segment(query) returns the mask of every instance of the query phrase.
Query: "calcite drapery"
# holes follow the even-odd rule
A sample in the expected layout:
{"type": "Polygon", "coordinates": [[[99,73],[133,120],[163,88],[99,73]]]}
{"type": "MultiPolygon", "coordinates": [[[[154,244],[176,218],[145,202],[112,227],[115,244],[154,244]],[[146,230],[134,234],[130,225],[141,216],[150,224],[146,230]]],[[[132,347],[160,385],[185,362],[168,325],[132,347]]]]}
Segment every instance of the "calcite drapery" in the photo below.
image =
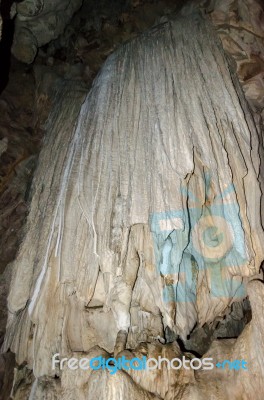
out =
{"type": "Polygon", "coordinates": [[[184,339],[196,324],[210,323],[218,316],[223,315],[226,309],[246,285],[248,279],[258,273],[263,256],[261,245],[263,234],[260,218],[259,145],[258,134],[240,88],[213,29],[201,16],[197,14],[165,23],[123,46],[108,59],[76,117],[84,95],[67,82],[58,91],[54,111],[49,124],[49,131],[34,181],[34,193],[24,241],[13,267],[15,271],[9,297],[9,318],[4,348],[15,352],[19,363],[26,362],[37,377],[55,375],[51,368],[51,356],[57,352],[67,357],[73,352],[86,352],[96,345],[113,352],[117,331],[128,331],[128,347],[134,347],[139,341],[163,338],[166,325],[184,339]]]}

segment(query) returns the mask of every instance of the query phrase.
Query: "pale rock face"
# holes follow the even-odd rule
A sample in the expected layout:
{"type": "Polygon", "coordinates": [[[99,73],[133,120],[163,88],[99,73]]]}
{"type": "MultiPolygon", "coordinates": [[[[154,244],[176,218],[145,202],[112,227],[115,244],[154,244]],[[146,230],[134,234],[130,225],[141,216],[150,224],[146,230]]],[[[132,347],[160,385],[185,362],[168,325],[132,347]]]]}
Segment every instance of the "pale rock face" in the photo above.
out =
{"type": "MultiPolygon", "coordinates": [[[[252,321],[236,342],[229,344],[226,355],[248,359],[256,354],[257,360],[252,364],[253,374],[244,379],[245,393],[252,394],[249,380],[253,377],[261,390],[262,369],[257,369],[261,354],[253,344],[256,339],[262,344],[258,328],[264,324],[258,301],[263,298],[263,285],[259,282],[248,282],[258,275],[263,256],[263,233],[260,214],[260,142],[255,124],[235,75],[229,66],[214,30],[198,13],[165,23],[123,46],[107,60],[86,98],[82,88],[69,83],[57,88],[53,112],[49,120],[48,134],[40,158],[33,185],[34,193],[24,239],[13,267],[14,271],[8,302],[9,314],[4,350],[11,349],[16,355],[18,364],[26,363],[36,378],[30,389],[30,399],[39,399],[43,393],[51,398],[68,399],[200,399],[213,392],[214,383],[209,374],[198,379],[194,373],[162,371],[161,376],[133,374],[129,377],[125,370],[111,376],[108,371],[96,371],[84,376],[80,371],[56,371],[57,381],[51,363],[52,354],[70,358],[78,353],[88,355],[125,352],[136,348],[135,354],[166,355],[170,358],[182,355],[177,343],[161,345],[166,327],[185,340],[195,325],[210,324],[225,314],[227,307],[246,296],[248,290],[254,311],[252,321]],[[151,343],[137,347],[142,341],[151,343]]],[[[224,378],[212,399],[225,399],[234,375],[224,378]]],[[[209,354],[216,355],[214,343],[209,354]]]]}
{"type": "MultiPolygon", "coordinates": [[[[74,370],[64,369],[61,375],[61,386],[58,381],[42,377],[35,380],[30,390],[25,391],[25,385],[20,387],[13,398],[17,400],[27,398],[37,400],[43,398],[43,393],[53,399],[84,399],[95,400],[99,398],[104,400],[117,399],[132,399],[199,400],[207,399],[214,400],[223,400],[231,398],[238,400],[247,400],[253,397],[259,400],[263,399],[263,378],[264,374],[263,365],[263,339],[262,335],[264,319],[262,306],[264,293],[264,286],[262,282],[255,280],[248,283],[248,290],[253,312],[252,320],[238,339],[215,341],[202,359],[211,358],[216,362],[226,360],[247,360],[246,369],[234,370],[221,369],[201,370],[180,369],[176,370],[166,367],[166,363],[162,362],[162,368],[158,370],[147,371],[119,370],[113,375],[107,370],[74,370]]],[[[191,360],[195,357],[189,353],[183,353],[176,342],[163,345],[157,341],[150,343],[140,343],[134,351],[125,350],[119,353],[117,357],[125,356],[127,360],[137,357],[155,358],[162,357],[170,361],[174,358],[191,360]]],[[[78,360],[85,357],[85,361],[97,357],[109,358],[110,354],[97,346],[84,353],[72,353],[72,357],[78,360]]]]}

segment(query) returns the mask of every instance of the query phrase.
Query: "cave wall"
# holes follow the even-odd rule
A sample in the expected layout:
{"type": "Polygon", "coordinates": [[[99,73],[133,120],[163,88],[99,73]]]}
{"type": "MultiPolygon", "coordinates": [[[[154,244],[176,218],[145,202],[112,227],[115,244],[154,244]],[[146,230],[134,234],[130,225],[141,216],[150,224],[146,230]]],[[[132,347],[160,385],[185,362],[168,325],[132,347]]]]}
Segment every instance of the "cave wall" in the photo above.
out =
{"type": "Polygon", "coordinates": [[[258,178],[260,166],[258,131],[232,67],[228,64],[221,45],[211,25],[198,14],[164,23],[123,46],[108,59],[84,102],[85,90],[63,82],[57,89],[53,110],[49,118],[48,133],[33,184],[33,197],[23,242],[12,268],[14,272],[8,301],[9,317],[4,349],[12,348],[19,364],[26,362],[37,378],[53,377],[50,361],[53,353],[70,356],[75,352],[89,352],[95,344],[113,353],[118,330],[128,332],[128,347],[133,348],[140,342],[164,338],[164,331],[167,326],[184,339],[196,324],[211,323],[216,317],[223,316],[227,307],[235,300],[246,296],[247,280],[258,275],[263,256],[261,243],[263,235],[259,212],[261,191],[258,178]],[[204,254],[201,233],[205,227],[217,226],[225,235],[224,246],[204,254]],[[174,264],[172,269],[166,257],[174,264]]]}
{"type": "MultiPolygon", "coordinates": [[[[168,15],[177,11],[179,7],[185,4],[183,12],[188,13],[198,8],[203,10],[211,20],[217,30],[225,49],[237,63],[237,72],[247,96],[253,106],[262,111],[264,106],[263,101],[264,96],[263,77],[263,26],[264,22],[263,13],[263,7],[260,0],[250,0],[228,1],[218,0],[190,2],[182,1],[173,2],[168,0],[152,2],[148,1],[130,1],[124,2],[114,1],[110,4],[101,0],[95,5],[88,1],[74,0],[64,2],[37,0],[26,0],[16,5],[16,25],[13,49],[13,54],[20,60],[27,63],[32,63],[36,57],[38,49],[61,36],[73,22],[74,15],[86,18],[86,30],[93,29],[100,31],[105,31],[106,35],[114,37],[119,35],[116,31],[116,23],[121,24],[125,22],[124,29],[118,41],[122,40],[122,36],[131,37],[134,29],[141,31],[162,20],[168,15]]],[[[80,54],[85,42],[80,45],[80,54]]]]}
{"type": "Polygon", "coordinates": [[[63,32],[65,27],[70,21],[74,13],[80,8],[82,1],[80,0],[47,1],[41,0],[25,0],[17,5],[16,27],[13,48],[14,55],[21,61],[27,63],[32,63],[36,56],[38,48],[55,39],[63,32]]]}
{"type": "Polygon", "coordinates": [[[252,107],[260,113],[263,113],[264,103],[264,91],[263,80],[264,60],[263,55],[264,33],[264,23],[263,4],[259,1],[252,0],[248,1],[241,0],[237,2],[231,1],[226,1],[216,0],[209,3],[203,2],[199,5],[205,10],[213,24],[216,28],[225,50],[234,60],[237,66],[237,73],[245,93],[247,99],[250,103],[252,107]]]}

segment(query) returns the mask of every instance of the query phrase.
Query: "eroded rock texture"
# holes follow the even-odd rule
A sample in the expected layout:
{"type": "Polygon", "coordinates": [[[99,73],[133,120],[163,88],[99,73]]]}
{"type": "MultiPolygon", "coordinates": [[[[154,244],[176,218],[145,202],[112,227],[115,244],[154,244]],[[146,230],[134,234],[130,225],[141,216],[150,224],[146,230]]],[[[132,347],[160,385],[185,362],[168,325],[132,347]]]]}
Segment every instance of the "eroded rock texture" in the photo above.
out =
{"type": "MultiPolygon", "coordinates": [[[[32,386],[32,375],[19,386],[14,385],[14,398],[23,398],[28,390],[32,399],[42,394],[64,399],[83,398],[82,387],[86,386],[91,399],[96,397],[105,384],[98,388],[98,375],[108,386],[107,399],[121,399],[131,391],[131,398],[145,399],[170,396],[168,387],[176,382],[170,375],[153,388],[149,383],[143,385],[140,377],[129,377],[124,371],[113,377],[103,370],[80,378],[81,389],[69,387],[69,378],[63,379],[67,372],[55,371],[60,379],[52,380],[51,358],[55,352],[68,358],[77,353],[88,354],[98,345],[97,351],[110,353],[125,346],[132,350],[141,342],[154,342],[149,354],[158,351],[179,354],[178,345],[155,345],[155,338],[163,342],[166,328],[184,340],[194,327],[214,323],[234,301],[241,300],[247,295],[247,282],[257,275],[263,258],[262,246],[263,236],[260,214],[260,200],[261,194],[259,178],[261,145],[255,123],[233,70],[229,65],[213,28],[198,14],[164,23],[123,46],[108,59],[86,98],[84,87],[66,81],[56,87],[53,112],[49,118],[48,133],[33,184],[34,193],[24,239],[17,258],[12,267],[14,271],[8,302],[9,314],[4,350],[12,349],[19,365],[25,363],[36,379],[32,386]],[[115,346],[117,334],[125,331],[125,343],[115,346]]],[[[173,397],[195,399],[194,395],[177,385],[173,397]]],[[[195,377],[182,375],[177,382],[188,383],[195,377]]],[[[196,398],[204,398],[195,383],[196,398]]],[[[258,283],[255,296],[263,296],[258,283]]]]}
{"type": "MultiPolygon", "coordinates": [[[[209,371],[175,370],[166,368],[165,362],[162,369],[144,372],[138,371],[118,372],[114,378],[107,372],[95,371],[89,377],[88,384],[79,372],[73,373],[65,372],[62,379],[68,382],[68,388],[76,387],[76,398],[82,393],[90,399],[130,398],[126,395],[129,389],[130,380],[127,375],[131,376],[134,382],[146,391],[163,399],[170,400],[180,399],[185,400],[201,400],[205,399],[222,400],[226,399],[247,400],[251,398],[253,392],[256,399],[262,400],[263,396],[263,340],[261,333],[263,326],[263,310],[262,306],[264,293],[264,286],[262,281],[251,281],[248,286],[248,291],[253,310],[253,319],[237,340],[228,340],[214,341],[211,347],[203,358],[211,357],[215,360],[227,359],[232,360],[250,360],[248,364],[248,370],[239,370],[215,369],[209,371]],[[92,385],[96,374],[98,381],[102,380],[107,390],[102,389],[99,385],[92,385]],[[116,395],[115,389],[118,385],[121,395],[116,395]]],[[[158,358],[158,356],[165,357],[170,360],[176,357],[183,358],[183,356],[191,360],[194,356],[182,352],[176,342],[164,345],[157,343],[142,343],[132,352],[127,350],[119,354],[119,356],[125,355],[128,360],[135,356],[141,358],[145,356],[158,358]]],[[[97,349],[93,349],[87,357],[92,357],[100,354],[97,349]]],[[[148,398],[142,394],[142,399],[148,398]]]]}
{"type": "Polygon", "coordinates": [[[236,2],[232,1],[228,2],[216,1],[212,2],[210,9],[210,16],[213,23],[216,26],[222,40],[223,45],[225,49],[235,60],[237,64],[237,71],[239,78],[248,100],[255,109],[261,112],[264,107],[264,59],[263,55],[264,33],[264,21],[263,2],[254,0],[246,1],[240,1],[236,2]]]}
{"type": "Polygon", "coordinates": [[[17,5],[17,12],[15,38],[13,45],[13,54],[21,61],[27,63],[31,63],[34,61],[38,48],[55,39],[62,33],[66,25],[70,20],[75,12],[80,8],[82,1],[80,0],[58,0],[54,1],[50,0],[25,0],[17,5]]]}
{"type": "Polygon", "coordinates": [[[88,58],[91,64],[95,64],[101,66],[102,62],[100,52],[92,50],[98,49],[96,33],[104,39],[102,53],[112,52],[117,44],[129,39],[138,33],[146,30],[166,14],[172,13],[184,4],[184,0],[160,0],[156,1],[148,0],[139,1],[129,0],[100,0],[96,2],[89,0],[52,1],[48,0],[25,0],[17,5],[17,15],[15,37],[13,48],[13,54],[20,60],[29,64],[34,60],[38,49],[44,45],[53,42],[51,46],[67,48],[67,56],[70,52],[73,58],[73,51],[72,46],[78,36],[77,52],[79,59],[88,58]],[[83,38],[83,33],[88,36],[93,35],[92,46],[83,38]],[[90,50],[87,55],[87,46],[90,50]],[[86,47],[85,53],[82,48],[86,47]]]}
{"type": "MultiPolygon", "coordinates": [[[[255,280],[249,283],[248,290],[253,311],[253,316],[252,320],[237,340],[232,339],[213,342],[211,347],[201,360],[211,357],[216,361],[231,360],[249,360],[247,364],[247,370],[238,370],[216,369],[208,371],[197,371],[185,369],[172,370],[166,367],[164,362],[160,370],[144,371],[132,371],[118,370],[114,375],[107,370],[90,371],[74,370],[65,369],[61,375],[61,382],[57,379],[50,379],[43,377],[32,379],[28,370],[18,370],[16,374],[17,381],[14,386],[13,398],[17,400],[27,398],[38,400],[45,396],[52,399],[84,399],[95,400],[99,398],[104,400],[121,399],[133,399],[198,400],[208,399],[213,400],[223,400],[232,398],[236,400],[247,400],[252,398],[252,392],[257,400],[261,400],[263,396],[263,339],[262,335],[263,325],[263,306],[264,287],[263,282],[255,280]]],[[[126,350],[119,353],[118,357],[125,356],[127,360],[137,357],[142,359],[142,357],[161,357],[170,360],[177,358],[191,361],[194,356],[189,353],[183,353],[176,342],[163,345],[157,341],[150,343],[140,343],[134,351],[126,350]]],[[[78,360],[85,356],[88,360],[101,356],[107,359],[111,355],[96,345],[86,353],[75,352],[71,354],[78,360]]]]}

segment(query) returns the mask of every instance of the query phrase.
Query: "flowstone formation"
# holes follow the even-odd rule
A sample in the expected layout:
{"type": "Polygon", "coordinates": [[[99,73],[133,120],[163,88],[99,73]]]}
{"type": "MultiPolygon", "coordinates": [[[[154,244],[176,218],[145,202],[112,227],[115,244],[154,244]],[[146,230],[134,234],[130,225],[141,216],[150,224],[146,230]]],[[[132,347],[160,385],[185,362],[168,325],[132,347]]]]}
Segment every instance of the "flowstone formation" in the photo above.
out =
{"type": "MultiPolygon", "coordinates": [[[[9,315],[3,351],[13,351],[20,367],[15,375],[13,399],[50,397],[62,399],[102,398],[109,399],[192,399],[208,398],[220,400],[231,393],[238,399],[249,398],[257,386],[259,399],[263,398],[261,356],[256,343],[262,343],[258,331],[264,322],[256,300],[263,299],[263,289],[261,281],[247,283],[258,276],[263,256],[263,234],[260,211],[261,190],[260,169],[261,140],[233,68],[226,60],[221,44],[213,28],[199,13],[185,17],[180,17],[160,25],[124,45],[108,58],[87,96],[83,87],[65,80],[54,88],[54,107],[48,122],[48,132],[33,183],[33,198],[22,244],[12,268],[14,272],[8,302],[9,315]],[[147,342],[142,352],[150,357],[167,353],[169,358],[184,356],[177,343],[165,344],[167,329],[184,341],[196,326],[210,325],[223,316],[234,301],[243,301],[249,288],[253,309],[253,319],[238,339],[227,343],[230,357],[249,359],[249,368],[243,376],[244,394],[232,388],[233,375],[223,370],[216,393],[212,393],[215,375],[209,371],[203,380],[191,371],[164,372],[153,386],[153,373],[133,374],[122,371],[113,376],[106,371],[85,374],[52,368],[51,358],[56,353],[68,359],[77,354],[92,356],[138,351],[139,344],[147,342]]],[[[215,348],[223,348],[214,342],[209,352],[216,356],[215,348]]]]}

